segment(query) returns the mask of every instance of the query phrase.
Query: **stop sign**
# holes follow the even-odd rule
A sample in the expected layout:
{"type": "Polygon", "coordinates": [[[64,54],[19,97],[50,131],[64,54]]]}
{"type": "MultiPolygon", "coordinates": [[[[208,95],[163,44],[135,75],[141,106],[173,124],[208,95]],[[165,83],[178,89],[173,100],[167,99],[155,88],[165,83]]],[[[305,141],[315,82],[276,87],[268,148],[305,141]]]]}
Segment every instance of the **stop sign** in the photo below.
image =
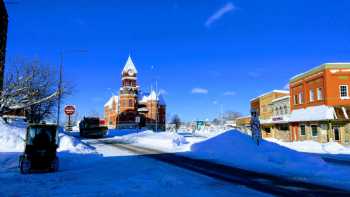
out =
{"type": "Polygon", "coordinates": [[[75,106],[73,105],[69,105],[65,106],[64,110],[65,114],[69,116],[74,114],[76,109],[75,110],[75,106]]]}

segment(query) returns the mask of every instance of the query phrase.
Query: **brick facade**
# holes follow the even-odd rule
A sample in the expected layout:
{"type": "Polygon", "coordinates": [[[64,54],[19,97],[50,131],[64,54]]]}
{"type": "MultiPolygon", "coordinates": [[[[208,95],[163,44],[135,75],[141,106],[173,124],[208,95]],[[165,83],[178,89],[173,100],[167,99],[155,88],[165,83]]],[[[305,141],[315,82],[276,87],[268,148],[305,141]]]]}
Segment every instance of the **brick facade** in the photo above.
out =
{"type": "Polygon", "coordinates": [[[294,141],[307,140],[314,140],[323,143],[331,141],[337,141],[344,144],[350,144],[350,95],[349,91],[350,85],[350,63],[330,63],[328,64],[324,64],[295,77],[290,80],[290,101],[292,117],[290,124],[290,140],[294,141]],[[323,108],[325,112],[329,111],[330,116],[317,118],[317,113],[307,119],[302,119],[298,120],[298,117],[293,118],[295,114],[299,115],[300,111],[305,111],[310,112],[323,108]]]}
{"type": "Polygon", "coordinates": [[[119,96],[112,96],[106,104],[104,108],[104,115],[109,127],[122,129],[139,127],[139,126],[155,130],[165,130],[166,116],[166,106],[161,96],[154,91],[148,94],[143,94],[140,90],[140,88],[137,83],[137,71],[130,57],[129,57],[127,62],[122,72],[122,80],[120,89],[119,96]],[[135,122],[139,116],[140,123],[135,122]]]}

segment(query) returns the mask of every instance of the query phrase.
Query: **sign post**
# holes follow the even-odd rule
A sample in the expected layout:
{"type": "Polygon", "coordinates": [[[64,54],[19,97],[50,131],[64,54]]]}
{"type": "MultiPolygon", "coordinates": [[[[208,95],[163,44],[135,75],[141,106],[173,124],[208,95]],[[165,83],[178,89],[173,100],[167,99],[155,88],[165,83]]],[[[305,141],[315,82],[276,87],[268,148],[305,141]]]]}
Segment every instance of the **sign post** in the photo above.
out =
{"type": "Polygon", "coordinates": [[[72,127],[73,127],[71,119],[71,116],[75,113],[76,109],[74,105],[66,105],[64,109],[65,114],[68,116],[68,122],[66,127],[66,131],[72,131],[72,127]]]}
{"type": "Polygon", "coordinates": [[[138,131],[140,131],[141,127],[140,128],[141,117],[140,116],[136,116],[135,119],[135,121],[138,125],[138,131]]]}

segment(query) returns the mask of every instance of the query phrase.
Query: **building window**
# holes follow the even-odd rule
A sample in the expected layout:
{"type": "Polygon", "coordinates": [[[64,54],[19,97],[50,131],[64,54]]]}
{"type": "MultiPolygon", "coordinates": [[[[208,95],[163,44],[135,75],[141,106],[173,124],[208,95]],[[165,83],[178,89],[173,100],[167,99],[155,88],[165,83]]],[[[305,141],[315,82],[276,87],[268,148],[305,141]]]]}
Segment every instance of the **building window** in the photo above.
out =
{"type": "Polygon", "coordinates": [[[317,88],[317,100],[320,100],[318,101],[323,100],[323,95],[322,88],[317,88]]]}
{"type": "Polygon", "coordinates": [[[294,105],[298,105],[298,95],[294,95],[294,105]]]}
{"type": "Polygon", "coordinates": [[[340,85],[340,98],[343,99],[348,99],[349,97],[348,89],[348,85],[340,85]]]}
{"type": "Polygon", "coordinates": [[[305,125],[300,125],[300,135],[305,136],[306,134],[306,130],[305,125]]]}
{"type": "Polygon", "coordinates": [[[317,137],[318,134],[318,130],[317,125],[311,125],[312,136],[315,137],[317,137]]]}
{"type": "Polygon", "coordinates": [[[286,106],[284,106],[284,113],[287,114],[288,114],[288,107],[286,106]]]}
{"type": "Polygon", "coordinates": [[[133,100],[129,100],[129,107],[133,107],[133,100]]]}
{"type": "Polygon", "coordinates": [[[310,102],[313,102],[314,100],[314,90],[311,89],[309,92],[310,94],[310,102]]]}
{"type": "Polygon", "coordinates": [[[300,92],[299,95],[299,104],[303,104],[304,100],[303,95],[304,94],[300,92]]]}

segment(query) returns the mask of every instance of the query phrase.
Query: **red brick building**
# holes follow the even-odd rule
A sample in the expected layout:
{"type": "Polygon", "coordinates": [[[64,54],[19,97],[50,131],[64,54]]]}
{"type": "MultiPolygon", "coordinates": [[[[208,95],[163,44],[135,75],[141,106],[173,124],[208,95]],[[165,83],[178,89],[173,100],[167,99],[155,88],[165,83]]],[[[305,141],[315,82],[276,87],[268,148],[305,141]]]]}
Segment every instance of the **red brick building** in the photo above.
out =
{"type": "Polygon", "coordinates": [[[315,140],[321,142],[337,141],[346,144],[350,143],[350,96],[349,92],[350,82],[350,63],[327,63],[296,76],[290,80],[290,102],[291,114],[290,123],[291,139],[292,141],[303,140],[315,140]]]}
{"type": "Polygon", "coordinates": [[[147,94],[142,93],[137,83],[137,76],[138,72],[130,56],[129,56],[127,61],[123,69],[121,74],[122,80],[121,86],[119,92],[119,96],[112,96],[109,100],[104,107],[105,118],[109,126],[110,127],[123,129],[130,128],[135,128],[139,126],[144,127],[155,130],[165,130],[166,112],[166,106],[164,100],[160,94],[153,90],[147,94]]]}

